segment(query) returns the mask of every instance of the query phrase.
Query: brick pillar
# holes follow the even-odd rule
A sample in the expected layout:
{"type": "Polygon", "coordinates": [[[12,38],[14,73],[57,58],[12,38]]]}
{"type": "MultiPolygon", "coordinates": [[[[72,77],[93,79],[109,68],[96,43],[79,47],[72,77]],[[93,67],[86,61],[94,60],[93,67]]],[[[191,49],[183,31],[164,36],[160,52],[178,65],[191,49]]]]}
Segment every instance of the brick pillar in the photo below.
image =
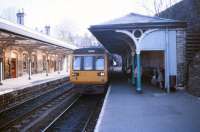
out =
{"type": "Polygon", "coordinates": [[[185,86],[186,84],[186,34],[185,29],[178,29],[176,33],[176,37],[177,53],[177,85],[180,86],[185,86]]]}

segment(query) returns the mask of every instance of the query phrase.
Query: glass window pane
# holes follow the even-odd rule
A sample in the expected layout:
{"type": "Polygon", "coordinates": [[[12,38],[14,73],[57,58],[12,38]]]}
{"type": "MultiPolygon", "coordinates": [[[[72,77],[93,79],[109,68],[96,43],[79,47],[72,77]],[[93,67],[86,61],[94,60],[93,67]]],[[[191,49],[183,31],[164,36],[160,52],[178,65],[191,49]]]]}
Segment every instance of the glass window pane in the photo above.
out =
{"type": "Polygon", "coordinates": [[[84,67],[83,65],[84,70],[92,70],[93,68],[93,57],[91,56],[84,56],[84,67]]]}
{"type": "Polygon", "coordinates": [[[80,70],[81,68],[81,57],[80,56],[76,56],[74,57],[73,66],[73,70],[80,70]]]}
{"type": "Polygon", "coordinates": [[[96,64],[95,62],[96,68],[96,70],[104,70],[104,57],[102,56],[100,56],[96,58],[96,64]]]}

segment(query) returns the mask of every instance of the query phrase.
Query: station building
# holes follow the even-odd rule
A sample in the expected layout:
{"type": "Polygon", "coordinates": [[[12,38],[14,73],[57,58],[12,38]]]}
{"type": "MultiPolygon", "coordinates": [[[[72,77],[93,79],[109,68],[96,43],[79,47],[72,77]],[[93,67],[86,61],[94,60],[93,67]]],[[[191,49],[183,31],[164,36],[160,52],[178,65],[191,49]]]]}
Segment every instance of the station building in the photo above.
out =
{"type": "Polygon", "coordinates": [[[161,67],[164,71],[164,86],[169,93],[171,87],[184,86],[185,74],[185,48],[186,44],[185,39],[186,36],[185,29],[187,25],[185,22],[170,19],[166,19],[158,17],[154,17],[146,16],[132,13],[125,16],[102,24],[96,25],[91,26],[89,29],[96,38],[103,44],[106,49],[112,53],[119,54],[122,58],[123,65],[123,69],[126,73],[128,69],[132,69],[132,83],[137,85],[135,90],[142,93],[142,80],[146,80],[150,82],[154,70],[161,67]]]}
{"type": "Polygon", "coordinates": [[[24,13],[20,11],[17,15],[17,20],[18,24],[12,23],[3,19],[0,19],[0,59],[0,82],[2,85],[2,80],[21,77],[22,76],[27,76],[28,79],[31,79],[32,74],[46,74],[47,77],[49,73],[58,72],[58,75],[62,70],[67,72],[68,66],[67,62],[68,60],[68,54],[70,54],[73,49],[76,49],[76,47],[72,45],[66,43],[52,38],[48,36],[50,30],[50,26],[46,26],[46,35],[32,30],[24,26],[24,13]]]}

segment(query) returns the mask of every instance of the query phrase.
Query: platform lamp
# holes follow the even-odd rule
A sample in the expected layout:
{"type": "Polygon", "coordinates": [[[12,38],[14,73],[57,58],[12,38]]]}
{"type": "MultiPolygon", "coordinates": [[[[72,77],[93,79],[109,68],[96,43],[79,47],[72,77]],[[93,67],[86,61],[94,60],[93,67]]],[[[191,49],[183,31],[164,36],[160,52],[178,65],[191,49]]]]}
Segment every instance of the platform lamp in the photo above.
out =
{"type": "Polygon", "coordinates": [[[2,77],[3,73],[2,72],[4,71],[2,69],[4,68],[1,66],[3,66],[2,62],[3,64],[3,50],[4,49],[0,48],[0,85],[4,85],[2,83],[3,75],[2,77]]]}

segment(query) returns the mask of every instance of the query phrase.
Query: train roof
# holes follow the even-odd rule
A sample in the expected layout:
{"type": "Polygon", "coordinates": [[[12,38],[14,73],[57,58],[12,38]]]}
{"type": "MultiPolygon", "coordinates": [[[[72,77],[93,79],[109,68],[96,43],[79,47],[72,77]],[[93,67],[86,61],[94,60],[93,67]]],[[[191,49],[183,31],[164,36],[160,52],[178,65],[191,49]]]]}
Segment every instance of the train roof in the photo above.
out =
{"type": "Polygon", "coordinates": [[[73,54],[100,54],[109,53],[103,48],[79,48],[81,49],[77,49],[73,51],[73,54]]]}

